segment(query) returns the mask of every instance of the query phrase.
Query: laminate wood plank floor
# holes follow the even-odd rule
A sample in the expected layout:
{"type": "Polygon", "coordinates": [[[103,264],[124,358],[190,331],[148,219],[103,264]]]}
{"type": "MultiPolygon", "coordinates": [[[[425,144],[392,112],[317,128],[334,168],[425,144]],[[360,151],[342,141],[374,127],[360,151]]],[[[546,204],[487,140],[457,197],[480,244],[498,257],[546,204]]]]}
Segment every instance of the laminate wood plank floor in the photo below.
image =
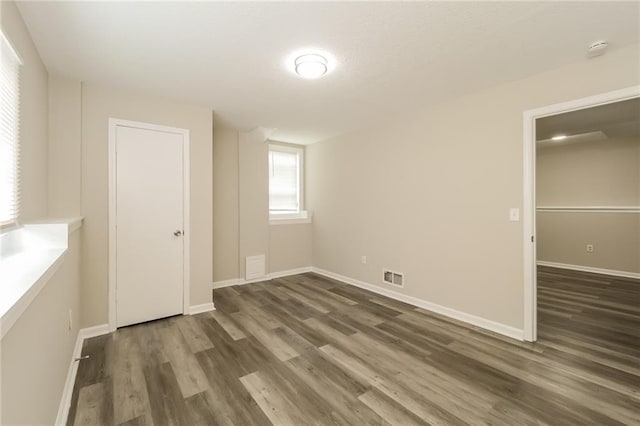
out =
{"type": "Polygon", "coordinates": [[[86,340],[82,352],[91,358],[80,362],[67,425],[365,425],[482,424],[509,425],[640,424],[640,281],[548,268],[539,268],[539,341],[533,344],[520,342],[342,283],[308,273],[264,282],[215,290],[216,311],[192,316],[180,316],[124,328],[110,334],[86,340]]]}

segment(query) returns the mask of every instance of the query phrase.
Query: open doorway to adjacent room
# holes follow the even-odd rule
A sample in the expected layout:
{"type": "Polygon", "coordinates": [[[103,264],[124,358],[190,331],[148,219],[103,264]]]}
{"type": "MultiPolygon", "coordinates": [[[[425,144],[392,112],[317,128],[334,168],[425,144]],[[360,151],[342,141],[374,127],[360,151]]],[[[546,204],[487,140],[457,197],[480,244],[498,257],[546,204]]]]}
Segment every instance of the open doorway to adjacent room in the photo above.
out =
{"type": "Polygon", "coordinates": [[[599,356],[610,355],[621,361],[615,353],[626,354],[637,351],[640,291],[640,100],[638,87],[532,111],[525,113],[525,168],[525,339],[549,344],[556,350],[588,348],[599,356]]]}

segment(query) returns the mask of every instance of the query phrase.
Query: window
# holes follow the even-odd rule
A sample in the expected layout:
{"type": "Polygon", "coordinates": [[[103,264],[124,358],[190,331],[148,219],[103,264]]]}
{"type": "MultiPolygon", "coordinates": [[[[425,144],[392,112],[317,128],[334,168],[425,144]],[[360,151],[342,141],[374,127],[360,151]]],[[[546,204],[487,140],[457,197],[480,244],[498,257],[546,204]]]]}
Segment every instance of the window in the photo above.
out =
{"type": "Polygon", "coordinates": [[[19,144],[19,84],[21,63],[16,53],[4,35],[0,33],[1,40],[0,85],[1,114],[0,127],[0,227],[6,227],[16,223],[19,211],[18,176],[19,144]]]}
{"type": "Polygon", "coordinates": [[[306,218],[306,212],[303,211],[303,166],[304,162],[303,153],[303,148],[292,147],[273,144],[269,146],[269,206],[270,214],[272,219],[297,218],[306,218]]]}

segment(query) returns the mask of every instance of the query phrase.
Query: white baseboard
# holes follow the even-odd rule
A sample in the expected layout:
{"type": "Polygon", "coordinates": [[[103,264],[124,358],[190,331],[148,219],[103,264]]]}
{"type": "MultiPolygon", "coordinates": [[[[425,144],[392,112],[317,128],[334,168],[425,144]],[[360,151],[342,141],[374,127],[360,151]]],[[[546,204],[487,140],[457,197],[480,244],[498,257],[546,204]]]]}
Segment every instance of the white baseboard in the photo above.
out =
{"type": "Polygon", "coordinates": [[[215,310],[215,306],[213,302],[203,304],[190,306],[190,310],[189,315],[193,315],[206,312],[215,310]]]}
{"type": "Polygon", "coordinates": [[[79,330],[79,335],[82,336],[82,339],[86,339],[110,333],[108,324],[102,324],[95,326],[84,328],[79,330]]]}
{"type": "Polygon", "coordinates": [[[269,279],[281,278],[282,277],[300,274],[307,273],[312,271],[312,267],[301,267],[303,268],[298,268],[289,270],[274,272],[269,274],[269,279]]]}
{"type": "Polygon", "coordinates": [[[82,329],[81,328],[78,332],[67,375],[55,423],[57,426],[62,426],[66,425],[72,397],[72,395],[78,368],[78,362],[75,361],[76,358],[80,358],[84,340],[88,338],[94,337],[109,333],[108,324],[105,324],[82,329]]]}
{"type": "Polygon", "coordinates": [[[240,279],[236,278],[237,279],[232,279],[214,282],[212,284],[212,289],[216,289],[221,288],[232,286],[239,285],[240,279]]]}
{"type": "Polygon", "coordinates": [[[394,290],[374,285],[318,268],[313,267],[311,272],[330,278],[400,301],[418,307],[455,319],[489,330],[502,335],[522,341],[524,337],[523,330],[490,320],[433,303],[411,296],[400,293],[394,290]]]}
{"type": "Polygon", "coordinates": [[[313,267],[303,267],[294,269],[269,273],[262,277],[250,280],[246,280],[241,278],[232,279],[214,282],[212,284],[212,288],[216,289],[233,286],[242,285],[258,282],[266,281],[277,278],[294,275],[311,272],[313,267]]]}
{"type": "Polygon", "coordinates": [[[607,275],[628,278],[636,279],[640,279],[640,273],[631,272],[614,270],[578,265],[567,264],[554,262],[542,261],[537,261],[537,266],[542,266],[586,272],[607,275]]]}

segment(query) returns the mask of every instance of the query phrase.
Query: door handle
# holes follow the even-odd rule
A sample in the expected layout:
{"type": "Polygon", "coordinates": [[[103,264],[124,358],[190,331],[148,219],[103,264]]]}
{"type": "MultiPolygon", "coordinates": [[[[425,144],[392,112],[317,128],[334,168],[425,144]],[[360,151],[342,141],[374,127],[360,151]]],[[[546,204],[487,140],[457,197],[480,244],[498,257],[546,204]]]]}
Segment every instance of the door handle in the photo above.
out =
{"type": "Polygon", "coordinates": [[[182,235],[182,231],[178,230],[177,230],[175,231],[174,231],[173,235],[177,237],[182,235]]]}

